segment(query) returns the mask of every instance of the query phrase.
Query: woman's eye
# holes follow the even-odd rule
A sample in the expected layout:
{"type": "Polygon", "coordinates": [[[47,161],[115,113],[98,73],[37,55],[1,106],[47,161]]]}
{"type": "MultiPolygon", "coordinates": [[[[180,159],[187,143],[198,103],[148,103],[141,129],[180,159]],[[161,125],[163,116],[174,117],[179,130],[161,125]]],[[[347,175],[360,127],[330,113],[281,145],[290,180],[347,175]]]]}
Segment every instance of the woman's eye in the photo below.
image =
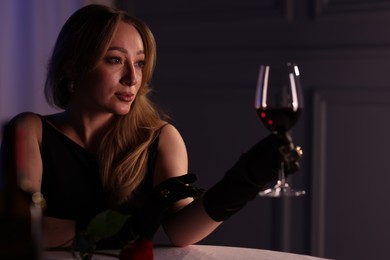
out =
{"type": "Polygon", "coordinates": [[[116,57],[112,57],[107,59],[108,61],[109,62],[115,64],[121,64],[122,62],[121,58],[116,57]]]}
{"type": "Polygon", "coordinates": [[[145,61],[140,61],[135,64],[135,65],[140,68],[143,68],[145,65],[145,61]]]}

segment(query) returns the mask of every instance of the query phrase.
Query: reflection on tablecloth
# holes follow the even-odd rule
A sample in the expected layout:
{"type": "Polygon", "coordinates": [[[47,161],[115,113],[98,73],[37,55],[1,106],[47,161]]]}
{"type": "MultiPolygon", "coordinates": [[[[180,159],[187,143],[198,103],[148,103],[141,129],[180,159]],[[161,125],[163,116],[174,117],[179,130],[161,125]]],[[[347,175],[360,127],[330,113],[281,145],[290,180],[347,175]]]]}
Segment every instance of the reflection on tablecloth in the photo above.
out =
{"type": "Polygon", "coordinates": [[[169,247],[155,247],[155,260],[179,259],[184,260],[207,260],[253,260],[257,259],[264,260],[317,260],[322,259],[311,256],[288,253],[267,250],[246,248],[221,246],[201,245],[194,245],[181,248],[169,247]]]}
{"type": "MultiPolygon", "coordinates": [[[[235,247],[204,245],[193,245],[185,247],[156,246],[154,250],[154,259],[157,260],[229,260],[319,260],[324,258],[315,257],[311,256],[274,251],[267,250],[235,247]]],[[[42,260],[69,260],[73,259],[71,253],[67,252],[45,252],[42,260]]],[[[114,256],[100,255],[94,255],[91,260],[111,260],[116,259],[119,253],[117,249],[116,250],[103,251],[114,256]]]]}

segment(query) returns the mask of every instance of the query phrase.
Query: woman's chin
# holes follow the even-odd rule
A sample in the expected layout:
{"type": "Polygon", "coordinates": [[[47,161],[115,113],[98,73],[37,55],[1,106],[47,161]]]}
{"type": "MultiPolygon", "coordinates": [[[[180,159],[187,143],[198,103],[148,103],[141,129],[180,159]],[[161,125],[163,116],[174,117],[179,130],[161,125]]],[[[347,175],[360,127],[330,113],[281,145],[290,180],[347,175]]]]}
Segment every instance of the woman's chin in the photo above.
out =
{"type": "Polygon", "coordinates": [[[117,109],[116,109],[114,113],[118,115],[125,115],[129,113],[130,111],[130,106],[126,107],[121,107],[117,109]]]}

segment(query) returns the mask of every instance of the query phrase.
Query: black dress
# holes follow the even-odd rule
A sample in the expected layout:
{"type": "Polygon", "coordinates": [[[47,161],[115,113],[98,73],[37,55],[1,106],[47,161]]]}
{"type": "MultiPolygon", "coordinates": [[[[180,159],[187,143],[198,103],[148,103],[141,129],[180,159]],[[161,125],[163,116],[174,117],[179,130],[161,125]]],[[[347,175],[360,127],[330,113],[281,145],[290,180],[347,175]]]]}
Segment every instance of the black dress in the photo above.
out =
{"type": "MultiPolygon", "coordinates": [[[[42,121],[42,134],[41,153],[43,168],[41,191],[46,200],[47,206],[44,215],[63,219],[76,220],[78,231],[83,230],[92,218],[97,214],[105,210],[109,209],[108,200],[103,191],[100,179],[96,155],[87,151],[82,147],[66,136],[47,121],[46,117],[41,117],[42,121]]],[[[153,174],[155,162],[157,155],[157,148],[159,137],[159,132],[154,141],[149,148],[148,165],[146,176],[141,191],[146,194],[152,191],[153,184],[153,174]]],[[[130,221],[127,225],[127,231],[131,225],[136,229],[138,221],[142,221],[142,217],[137,215],[138,209],[130,206],[125,209],[123,213],[131,214],[130,221]]],[[[122,247],[129,234],[122,233],[121,238],[117,238],[117,242],[110,242],[102,248],[122,247]]],[[[130,227],[131,232],[136,232],[130,227]]]]}

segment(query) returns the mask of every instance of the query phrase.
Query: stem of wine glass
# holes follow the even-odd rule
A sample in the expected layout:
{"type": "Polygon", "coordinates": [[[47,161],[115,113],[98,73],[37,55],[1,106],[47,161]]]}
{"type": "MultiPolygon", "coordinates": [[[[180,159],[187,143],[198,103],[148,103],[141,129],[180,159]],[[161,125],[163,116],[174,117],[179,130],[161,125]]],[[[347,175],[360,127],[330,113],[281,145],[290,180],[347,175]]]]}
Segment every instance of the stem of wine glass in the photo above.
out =
{"type": "Polygon", "coordinates": [[[281,187],[284,187],[285,185],[286,180],[284,170],[284,162],[281,162],[280,164],[279,173],[278,171],[279,182],[281,187]]]}

